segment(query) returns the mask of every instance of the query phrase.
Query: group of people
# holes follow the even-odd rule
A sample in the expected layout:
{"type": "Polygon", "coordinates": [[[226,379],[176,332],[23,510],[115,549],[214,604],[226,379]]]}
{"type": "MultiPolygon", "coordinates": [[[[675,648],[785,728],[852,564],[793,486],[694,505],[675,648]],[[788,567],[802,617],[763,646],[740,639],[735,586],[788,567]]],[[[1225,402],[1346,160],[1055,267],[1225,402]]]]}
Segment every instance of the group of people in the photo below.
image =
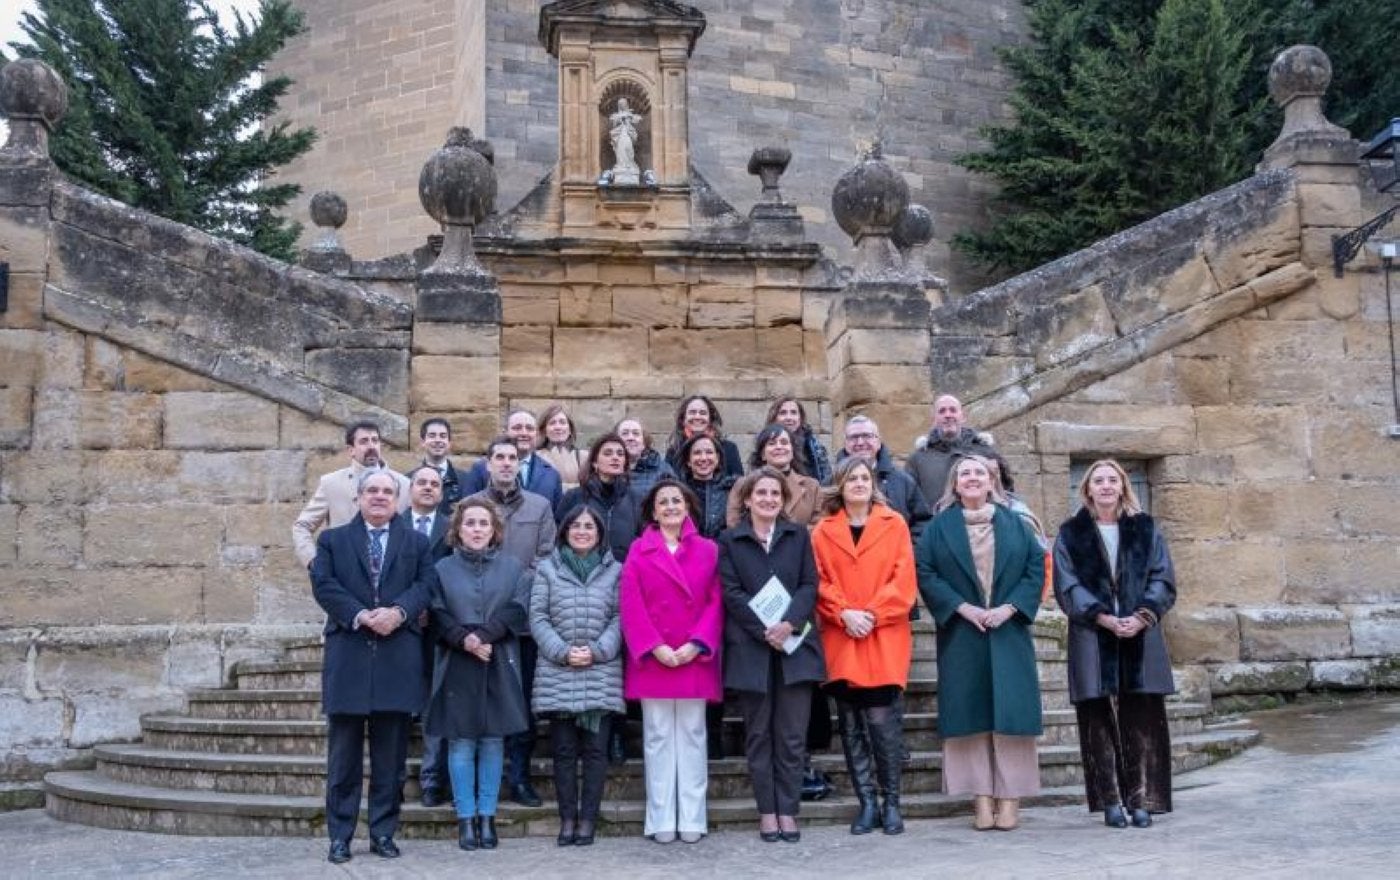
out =
{"type": "Polygon", "coordinates": [[[1171,564],[1161,534],[1142,510],[1122,467],[1108,459],[1091,464],[1079,488],[1080,509],[1050,542],[1013,488],[1011,472],[987,436],[968,427],[956,397],[937,398],[930,432],[899,470],[869,417],[850,417],[834,465],[795,398],[774,401],[745,464],[713,401],[699,394],[680,402],[664,452],[654,449],[640,421],[626,418],[583,450],[567,410],[513,411],[481,460],[463,472],[450,463],[451,426],[436,418],[420,425],[421,464],[402,477],[386,467],[376,425],[358,422],[345,432],[350,466],[325,476],[292,529],[298,557],[309,567],[314,596],[327,613],[323,702],[329,723],[327,814],[331,862],[346,862],[358,814],[366,730],[370,749],[370,851],[393,858],[411,719],[423,723],[423,803],[443,803],[449,785],[463,850],[497,847],[496,812],[503,783],[517,803],[540,805],[528,774],[537,721],[547,723],[562,846],[594,843],[608,764],[624,757],[628,712],[640,713],[646,795],[645,834],[657,843],[698,842],[706,833],[707,760],[718,752],[726,692],[743,719],[743,742],[763,841],[795,843],[811,752],[829,741],[832,705],[857,806],[850,833],[902,833],[903,716],[919,597],[936,622],[941,773],[945,793],[973,796],[976,829],[1016,829],[1020,799],[1038,792],[1041,707],[1033,629],[1052,555],[1056,597],[1069,619],[1069,691],[1077,712],[1089,805],[1112,827],[1151,825],[1151,814],[1170,811],[1170,749],[1163,699],[1173,684],[1160,624],[1176,597],[1171,564]]]}

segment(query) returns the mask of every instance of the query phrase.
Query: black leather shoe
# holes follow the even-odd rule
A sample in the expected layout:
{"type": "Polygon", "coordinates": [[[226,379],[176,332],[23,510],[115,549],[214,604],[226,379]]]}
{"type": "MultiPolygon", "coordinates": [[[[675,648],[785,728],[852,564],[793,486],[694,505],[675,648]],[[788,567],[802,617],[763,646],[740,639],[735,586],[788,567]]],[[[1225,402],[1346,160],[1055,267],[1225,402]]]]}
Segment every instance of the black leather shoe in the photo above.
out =
{"type": "Polygon", "coordinates": [[[801,838],[801,834],[800,830],[795,830],[791,831],[779,831],[779,838],[782,842],[789,843],[798,843],[801,838]]]}
{"type": "Polygon", "coordinates": [[[1121,805],[1110,805],[1104,809],[1104,822],[1106,826],[1114,828],[1126,828],[1128,825],[1128,820],[1123,808],[1121,805]]]}
{"type": "Polygon", "coordinates": [[[391,837],[386,835],[378,838],[371,839],[370,844],[370,850],[382,858],[389,859],[398,858],[401,854],[399,849],[391,837]]]}
{"type": "Polygon", "coordinates": [[[425,788],[422,793],[421,800],[422,806],[426,808],[434,808],[449,803],[450,799],[444,792],[434,788],[425,788]]]}
{"type": "Polygon", "coordinates": [[[804,801],[819,801],[824,799],[832,793],[833,787],[825,773],[809,768],[804,774],[801,782],[800,793],[800,799],[804,801]]]}
{"type": "Polygon", "coordinates": [[[586,820],[580,822],[577,831],[574,841],[575,846],[588,846],[593,845],[595,838],[595,822],[586,820]]]}
{"type": "Polygon", "coordinates": [[[510,795],[510,801],[528,807],[540,807],[543,802],[541,797],[533,788],[528,781],[511,784],[510,795]]]}
{"type": "Polygon", "coordinates": [[[499,839],[496,828],[494,816],[487,816],[483,817],[478,817],[480,824],[480,832],[479,836],[481,849],[493,849],[497,848],[499,839]]]}
{"type": "Polygon", "coordinates": [[[577,836],[574,820],[561,820],[561,825],[556,841],[558,846],[569,846],[576,844],[577,836]]]}
{"type": "Polygon", "coordinates": [[[349,840],[335,840],[330,843],[327,859],[329,863],[336,864],[342,864],[352,860],[352,855],[349,840]]]}
{"type": "Polygon", "coordinates": [[[1134,827],[1141,828],[1146,828],[1152,826],[1152,819],[1150,813],[1145,809],[1131,809],[1131,823],[1134,827]]]}
{"type": "Polygon", "coordinates": [[[474,851],[479,847],[478,823],[476,819],[458,819],[458,847],[465,851],[474,851]]]}
{"type": "Polygon", "coordinates": [[[773,843],[778,842],[781,838],[781,832],[777,830],[767,831],[760,829],[759,834],[761,841],[768,843],[773,843]]]}

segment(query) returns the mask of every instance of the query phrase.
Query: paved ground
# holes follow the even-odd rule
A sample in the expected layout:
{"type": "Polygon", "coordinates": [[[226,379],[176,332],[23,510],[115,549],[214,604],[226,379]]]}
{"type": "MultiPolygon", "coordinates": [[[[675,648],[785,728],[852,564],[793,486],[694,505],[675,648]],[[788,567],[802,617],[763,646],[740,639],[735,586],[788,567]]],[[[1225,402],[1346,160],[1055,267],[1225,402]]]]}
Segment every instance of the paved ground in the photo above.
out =
{"type": "Polygon", "coordinates": [[[651,877],[801,878],[962,877],[972,872],[991,877],[1230,877],[1326,877],[1330,880],[1400,876],[1400,813],[1394,806],[1400,787],[1400,699],[1290,708],[1255,718],[1265,735],[1263,744],[1227,762],[1177,778],[1176,812],[1149,829],[1110,830],[1080,807],[1026,810],[1021,831],[974,833],[964,819],[911,822],[904,836],[852,838],[843,828],[808,829],[799,845],[763,844],[750,834],[717,834],[696,845],[661,846],[639,839],[604,839],[590,849],[558,849],[551,840],[506,841],[497,852],[466,854],[444,841],[404,841],[405,856],[396,862],[382,862],[357,841],[354,861],[341,869],[325,864],[323,840],[186,838],[105,831],[58,823],[36,810],[0,815],[0,850],[7,853],[5,877],[172,877],[511,877],[531,880],[651,877]]]}

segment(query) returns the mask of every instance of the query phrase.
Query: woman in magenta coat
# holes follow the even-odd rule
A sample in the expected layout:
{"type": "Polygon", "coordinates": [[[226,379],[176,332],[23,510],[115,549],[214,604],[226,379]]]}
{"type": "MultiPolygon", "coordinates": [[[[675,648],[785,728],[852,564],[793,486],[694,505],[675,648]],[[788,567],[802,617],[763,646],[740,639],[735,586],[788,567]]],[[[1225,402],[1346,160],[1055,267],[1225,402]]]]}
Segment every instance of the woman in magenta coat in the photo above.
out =
{"type": "Polygon", "coordinates": [[[718,575],[718,546],[700,534],[692,521],[697,505],[693,496],[675,480],[667,478],[654,485],[642,505],[643,533],[632,545],[621,574],[619,600],[622,631],[626,645],[625,696],[642,704],[645,780],[647,796],[644,833],[659,843],[698,842],[706,832],[707,745],[704,706],[722,700],[720,652],[723,628],[722,595],[718,575]]]}

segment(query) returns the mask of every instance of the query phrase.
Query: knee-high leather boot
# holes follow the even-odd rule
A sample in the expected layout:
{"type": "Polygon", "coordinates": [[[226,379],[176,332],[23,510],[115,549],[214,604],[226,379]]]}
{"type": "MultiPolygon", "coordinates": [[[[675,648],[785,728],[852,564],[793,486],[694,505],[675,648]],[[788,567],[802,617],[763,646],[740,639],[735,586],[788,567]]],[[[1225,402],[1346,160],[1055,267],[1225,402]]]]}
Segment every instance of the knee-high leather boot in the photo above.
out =
{"type": "Polygon", "coordinates": [[[864,711],[865,723],[873,748],[878,779],[883,796],[880,822],[885,834],[898,834],[903,832],[904,824],[900,810],[900,793],[903,759],[903,743],[901,714],[894,706],[870,708],[864,711]]]}
{"type": "Polygon", "coordinates": [[[865,723],[861,710],[843,701],[837,700],[839,726],[845,758],[852,785],[860,805],[858,815],[850,825],[850,833],[859,835],[870,833],[881,824],[878,806],[878,797],[872,751],[872,739],[865,723]]]}

